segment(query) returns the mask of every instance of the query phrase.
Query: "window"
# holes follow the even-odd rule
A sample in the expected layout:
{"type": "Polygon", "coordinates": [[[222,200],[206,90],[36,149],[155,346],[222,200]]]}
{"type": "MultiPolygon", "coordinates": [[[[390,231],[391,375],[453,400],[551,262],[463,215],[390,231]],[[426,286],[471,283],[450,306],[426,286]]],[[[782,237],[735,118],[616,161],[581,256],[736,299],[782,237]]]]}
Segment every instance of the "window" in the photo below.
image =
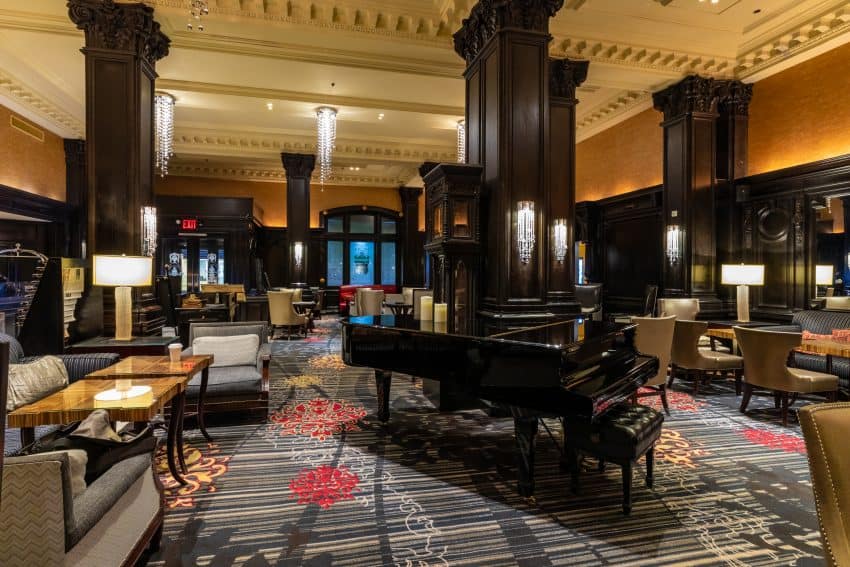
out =
{"type": "Polygon", "coordinates": [[[328,286],[339,286],[343,285],[344,269],[344,243],[341,241],[329,241],[327,252],[327,276],[326,281],[328,286]]]}
{"type": "Polygon", "coordinates": [[[383,242],[381,245],[381,279],[380,283],[383,285],[395,285],[397,280],[396,275],[396,242],[383,242]]]}
{"type": "Polygon", "coordinates": [[[350,233],[365,234],[373,234],[375,231],[375,217],[372,215],[350,215],[350,233]]]}
{"type": "Polygon", "coordinates": [[[342,216],[334,216],[327,219],[326,229],[328,233],[344,233],[344,220],[342,216]]]}
{"type": "Polygon", "coordinates": [[[397,233],[397,224],[396,220],[392,219],[384,218],[381,223],[381,234],[390,235],[397,233]]]}
{"type": "Polygon", "coordinates": [[[352,285],[369,285],[375,283],[375,277],[374,270],[375,260],[374,255],[375,247],[374,242],[352,241],[350,244],[350,281],[352,285]]]}
{"type": "Polygon", "coordinates": [[[400,261],[398,244],[399,230],[397,214],[390,211],[372,210],[367,211],[360,207],[335,209],[325,216],[326,259],[324,276],[327,285],[333,287],[345,285],[399,285],[400,261]]]}

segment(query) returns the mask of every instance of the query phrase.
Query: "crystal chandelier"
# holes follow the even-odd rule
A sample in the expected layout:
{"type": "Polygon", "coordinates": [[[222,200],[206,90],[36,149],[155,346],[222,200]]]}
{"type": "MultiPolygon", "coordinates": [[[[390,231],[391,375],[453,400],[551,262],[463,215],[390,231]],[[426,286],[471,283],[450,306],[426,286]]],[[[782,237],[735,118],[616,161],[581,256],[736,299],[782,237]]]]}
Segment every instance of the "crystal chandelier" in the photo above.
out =
{"type": "Polygon", "coordinates": [[[336,127],[337,113],[336,109],[328,107],[322,107],[317,109],[317,151],[320,170],[320,182],[323,191],[325,182],[329,181],[332,175],[332,158],[336,137],[336,127]]]}
{"type": "Polygon", "coordinates": [[[679,225],[668,225],[667,229],[666,244],[666,254],[669,264],[674,265],[678,264],[682,257],[682,232],[679,225]]]}
{"type": "Polygon", "coordinates": [[[173,134],[174,112],[175,99],[172,95],[160,92],[155,95],[154,121],[155,123],[155,165],[162,178],[168,174],[168,163],[173,153],[173,134]]]}
{"type": "Polygon", "coordinates": [[[556,260],[561,263],[565,260],[567,252],[567,224],[566,219],[562,218],[554,219],[553,226],[553,251],[556,260]]]}
{"type": "Polygon", "coordinates": [[[209,9],[207,0],[191,0],[190,5],[190,19],[187,25],[187,29],[191,31],[194,29],[192,21],[197,21],[196,27],[198,31],[204,31],[204,26],[201,18],[209,14],[209,9]]]}
{"type": "Polygon", "coordinates": [[[534,211],[535,205],[533,201],[520,201],[517,205],[517,243],[520,261],[525,265],[531,260],[535,242],[535,215],[534,211]]]}
{"type": "Polygon", "coordinates": [[[152,257],[156,251],[157,243],[157,210],[155,207],[145,206],[141,210],[141,225],[142,229],[141,236],[141,252],[142,256],[152,257]]]}
{"type": "Polygon", "coordinates": [[[458,163],[466,163],[466,137],[465,120],[460,120],[457,124],[457,159],[458,163]]]}

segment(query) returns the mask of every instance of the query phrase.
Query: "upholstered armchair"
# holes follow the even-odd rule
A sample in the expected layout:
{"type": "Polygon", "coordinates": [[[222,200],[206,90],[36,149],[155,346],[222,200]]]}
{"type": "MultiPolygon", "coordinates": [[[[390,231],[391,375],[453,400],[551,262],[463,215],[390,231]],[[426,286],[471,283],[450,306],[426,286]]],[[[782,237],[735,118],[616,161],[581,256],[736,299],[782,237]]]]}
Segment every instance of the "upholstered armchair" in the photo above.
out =
{"type": "Polygon", "coordinates": [[[734,327],[735,335],[744,357],[745,374],[744,379],[744,392],[740,408],[741,413],[745,413],[755,388],[762,388],[774,391],[777,408],[781,405],[782,424],[787,426],[788,410],[793,398],[800,394],[821,393],[834,400],[838,385],[838,376],[797,368],[788,368],[787,363],[790,351],[800,345],[802,340],[801,334],[780,332],[770,330],[734,327]]]}
{"type": "Polygon", "coordinates": [[[825,308],[828,309],[833,310],[850,311],[850,296],[835,296],[831,297],[825,297],[825,308]]]}
{"type": "Polygon", "coordinates": [[[301,329],[306,337],[309,320],[308,316],[299,314],[295,310],[293,305],[294,295],[293,291],[268,291],[269,312],[273,336],[275,328],[281,327],[287,329],[287,339],[291,339],[291,330],[294,328],[301,329]]]}
{"type": "Polygon", "coordinates": [[[850,429],[850,403],[811,404],[800,409],[798,413],[805,440],[825,559],[829,567],[841,567],[850,565],[850,485],[847,481],[847,472],[850,468],[850,453],[847,449],[847,433],[850,429]]]}
{"type": "Polygon", "coordinates": [[[657,300],[657,310],[659,316],[676,316],[678,321],[695,321],[700,310],[698,299],[688,298],[663,298],[657,300]]]}
{"type": "Polygon", "coordinates": [[[675,316],[657,318],[645,317],[633,317],[631,321],[637,325],[635,340],[635,346],[640,353],[655,356],[659,361],[659,372],[644,385],[651,388],[650,392],[636,394],[636,398],[652,395],[660,395],[665,412],[669,414],[669,409],[666,392],[668,375],[668,367],[670,363],[673,339],[676,320],[675,316]]]}
{"type": "Polygon", "coordinates": [[[677,373],[682,372],[693,377],[693,388],[694,394],[698,394],[701,381],[710,375],[727,374],[734,376],[736,384],[736,392],[740,393],[741,378],[744,361],[742,357],[730,354],[698,348],[700,337],[706,333],[708,328],[707,322],[688,320],[682,320],[676,319],[671,357],[672,366],[668,386],[671,386],[677,373]]]}
{"type": "Polygon", "coordinates": [[[385,295],[384,290],[362,290],[356,303],[357,307],[358,315],[365,316],[378,316],[382,315],[383,309],[383,303],[385,295]]]}
{"type": "Polygon", "coordinates": [[[582,315],[589,317],[594,320],[601,320],[602,310],[601,300],[602,284],[590,284],[586,285],[575,285],[575,298],[580,305],[582,315]]]}

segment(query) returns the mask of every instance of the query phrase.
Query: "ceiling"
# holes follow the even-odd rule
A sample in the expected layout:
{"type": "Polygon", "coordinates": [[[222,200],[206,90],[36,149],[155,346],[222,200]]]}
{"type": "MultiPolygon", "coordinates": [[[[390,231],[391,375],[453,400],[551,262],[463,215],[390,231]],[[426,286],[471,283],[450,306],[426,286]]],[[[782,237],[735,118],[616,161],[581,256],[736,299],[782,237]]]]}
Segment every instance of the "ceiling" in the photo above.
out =
{"type": "MultiPolygon", "coordinates": [[[[340,185],[389,186],[421,183],[416,170],[423,161],[453,161],[456,157],[456,123],[464,114],[463,61],[453,52],[451,37],[474,0],[209,0],[210,15],[204,18],[205,31],[187,30],[189,0],[148,0],[172,43],[170,55],[159,62],[157,88],[175,95],[175,155],[170,174],[275,181],[284,178],[279,152],[315,152],[315,108],[327,104],[339,109],[333,182],[340,185]]],[[[755,81],[850,40],[850,1],[841,0],[696,0],[565,0],[565,6],[551,22],[551,56],[590,59],[588,79],[578,92],[578,136],[579,142],[651,106],[651,93],[691,73],[755,81]]],[[[0,102],[63,137],[85,137],[83,34],[68,20],[64,0],[0,0],[0,102]]]]}

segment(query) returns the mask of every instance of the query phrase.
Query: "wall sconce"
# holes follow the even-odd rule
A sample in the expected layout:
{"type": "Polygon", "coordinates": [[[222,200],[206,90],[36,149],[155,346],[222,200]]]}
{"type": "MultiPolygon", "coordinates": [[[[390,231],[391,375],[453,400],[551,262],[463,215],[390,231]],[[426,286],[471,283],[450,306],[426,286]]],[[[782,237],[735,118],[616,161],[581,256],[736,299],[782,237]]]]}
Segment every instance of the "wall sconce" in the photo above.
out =
{"type": "Polygon", "coordinates": [[[567,223],[565,218],[558,218],[553,220],[553,252],[556,260],[561,263],[565,260],[567,252],[567,223]]]}
{"type": "Polygon", "coordinates": [[[157,245],[157,209],[154,207],[146,206],[141,208],[141,256],[154,257],[157,245]]]}
{"type": "Polygon", "coordinates": [[[675,265],[682,259],[682,232],[679,225],[670,225],[667,227],[666,248],[666,252],[668,263],[675,265]]]}
{"type": "Polygon", "coordinates": [[[294,264],[296,268],[301,269],[303,262],[303,258],[304,246],[302,242],[295,242],[293,246],[294,260],[294,264]]]}
{"type": "Polygon", "coordinates": [[[524,264],[529,263],[533,253],[535,242],[535,205],[533,201],[519,201],[517,205],[517,243],[520,261],[524,264]]]}
{"type": "Polygon", "coordinates": [[[458,163],[466,163],[466,133],[465,120],[460,120],[457,124],[457,159],[458,163]]]}

